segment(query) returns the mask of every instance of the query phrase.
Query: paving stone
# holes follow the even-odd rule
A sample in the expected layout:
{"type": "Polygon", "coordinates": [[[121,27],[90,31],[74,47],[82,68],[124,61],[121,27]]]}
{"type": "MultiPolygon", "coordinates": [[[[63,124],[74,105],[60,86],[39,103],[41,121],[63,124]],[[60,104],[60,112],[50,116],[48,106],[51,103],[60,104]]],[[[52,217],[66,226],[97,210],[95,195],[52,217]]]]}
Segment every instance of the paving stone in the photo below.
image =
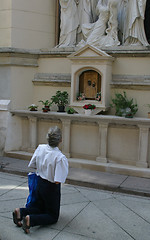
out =
{"type": "Polygon", "coordinates": [[[108,217],[92,203],[89,203],[78,216],[73,219],[72,222],[69,223],[64,230],[71,233],[80,234],[88,238],[88,237],[105,240],[112,240],[116,239],[127,240],[131,240],[132,238],[121,228],[113,221],[108,217]]]}
{"type": "MultiPolygon", "coordinates": [[[[99,209],[117,224],[126,232],[132,236],[134,238],[132,239],[141,240],[147,240],[147,236],[149,235],[150,237],[150,224],[148,223],[141,217],[123,204],[116,199],[107,199],[104,201],[98,201],[94,203],[99,209]]],[[[150,215],[150,209],[148,210],[146,206],[146,208],[147,209],[150,215]]]]}

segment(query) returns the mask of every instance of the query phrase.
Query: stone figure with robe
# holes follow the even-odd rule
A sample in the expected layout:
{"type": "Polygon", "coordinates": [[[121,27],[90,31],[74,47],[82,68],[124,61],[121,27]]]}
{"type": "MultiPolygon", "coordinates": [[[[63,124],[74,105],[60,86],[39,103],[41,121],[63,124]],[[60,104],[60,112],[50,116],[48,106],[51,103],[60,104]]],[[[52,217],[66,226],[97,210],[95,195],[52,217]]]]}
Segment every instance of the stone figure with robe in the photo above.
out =
{"type": "Polygon", "coordinates": [[[144,27],[144,21],[146,4],[146,0],[59,0],[60,5],[61,9],[60,38],[58,47],[72,47],[76,45],[80,47],[88,43],[97,47],[107,47],[116,46],[120,45],[120,39],[123,46],[124,45],[142,45],[147,46],[149,45],[146,38],[144,27]],[[118,28],[119,29],[119,40],[118,38],[118,28]]]}
{"type": "Polygon", "coordinates": [[[146,6],[146,0],[121,0],[119,5],[119,9],[118,18],[120,32],[122,33],[122,44],[125,45],[140,45],[147,46],[149,45],[146,38],[144,27],[145,10],[146,6]]]}
{"type": "Polygon", "coordinates": [[[62,47],[75,46],[77,42],[81,40],[83,37],[81,26],[85,23],[89,23],[94,22],[97,18],[96,11],[96,7],[98,0],[59,0],[60,5],[61,9],[60,30],[60,38],[58,47],[62,47]]]}
{"type": "Polygon", "coordinates": [[[61,12],[60,29],[60,36],[59,43],[58,47],[67,47],[71,46],[71,47],[75,46],[76,42],[77,30],[79,25],[79,21],[78,12],[76,1],[72,0],[59,0],[61,8],[61,12]]]}
{"type": "Polygon", "coordinates": [[[117,11],[118,1],[116,0],[99,0],[96,8],[98,16],[98,20],[94,23],[84,24],[82,26],[82,31],[84,35],[85,41],[82,40],[78,45],[80,47],[84,46],[85,44],[89,44],[95,46],[95,47],[114,46],[120,45],[120,43],[118,39],[118,30],[117,11]]]}

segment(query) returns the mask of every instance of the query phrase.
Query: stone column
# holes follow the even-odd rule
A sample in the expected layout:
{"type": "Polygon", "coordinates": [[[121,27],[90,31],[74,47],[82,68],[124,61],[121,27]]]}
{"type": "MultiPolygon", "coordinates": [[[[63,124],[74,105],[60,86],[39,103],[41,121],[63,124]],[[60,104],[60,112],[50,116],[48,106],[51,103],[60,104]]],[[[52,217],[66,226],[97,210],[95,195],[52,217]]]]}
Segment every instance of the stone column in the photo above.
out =
{"type": "Polygon", "coordinates": [[[138,160],[136,166],[141,167],[146,167],[147,169],[148,165],[148,147],[149,131],[149,127],[147,126],[140,126],[139,124],[139,145],[138,160]]]}
{"type": "Polygon", "coordinates": [[[108,123],[100,123],[99,121],[98,125],[99,123],[99,155],[96,159],[96,161],[104,163],[107,163],[107,141],[108,127],[108,123]]]}
{"type": "Polygon", "coordinates": [[[62,125],[62,151],[65,155],[68,159],[70,156],[70,134],[71,120],[65,119],[61,119],[62,125]]]}
{"type": "Polygon", "coordinates": [[[28,117],[29,121],[29,151],[34,151],[37,146],[37,118],[35,117],[30,117],[32,116],[28,117]]]}

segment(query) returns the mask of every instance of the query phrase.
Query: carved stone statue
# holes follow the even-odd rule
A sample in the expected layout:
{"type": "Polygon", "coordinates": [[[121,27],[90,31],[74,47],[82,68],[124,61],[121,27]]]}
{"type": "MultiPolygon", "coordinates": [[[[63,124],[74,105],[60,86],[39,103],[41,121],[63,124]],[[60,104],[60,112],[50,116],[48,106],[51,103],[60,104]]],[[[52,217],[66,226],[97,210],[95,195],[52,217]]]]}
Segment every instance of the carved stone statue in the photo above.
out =
{"type": "Polygon", "coordinates": [[[144,27],[144,18],[145,14],[146,0],[121,0],[119,8],[120,10],[118,17],[120,31],[122,32],[122,44],[125,45],[142,45],[147,46],[149,45],[146,38],[144,27]]]}
{"type": "Polygon", "coordinates": [[[98,0],[78,0],[78,8],[79,20],[78,37],[78,41],[77,39],[78,43],[82,38],[83,40],[82,25],[85,24],[92,23],[96,21],[97,17],[96,12],[96,8],[98,0]]]}
{"type": "Polygon", "coordinates": [[[110,46],[116,46],[120,44],[119,40],[118,39],[118,33],[117,28],[118,30],[117,11],[117,7],[118,1],[116,0],[110,0],[106,1],[102,0],[99,0],[99,1],[97,5],[97,12],[99,16],[97,21],[95,23],[91,24],[83,24],[82,27],[82,31],[86,40],[85,42],[81,41],[78,46],[80,47],[85,45],[86,44],[90,44],[97,47],[110,46]]]}
{"type": "Polygon", "coordinates": [[[110,15],[109,14],[108,28],[106,30],[106,38],[105,36],[103,45],[108,46],[116,46],[120,45],[120,41],[118,39],[118,18],[117,20],[118,12],[118,0],[108,0],[108,7],[110,15]]]}
{"type": "Polygon", "coordinates": [[[147,46],[149,45],[146,38],[144,27],[144,21],[146,4],[146,0],[59,0],[61,9],[60,37],[59,44],[57,47],[71,47],[77,45],[81,47],[87,43],[99,47],[117,46],[120,45],[120,39],[123,46],[124,45],[142,45],[147,46]],[[119,41],[118,38],[118,28],[119,29],[119,41]]]}
{"type": "Polygon", "coordinates": [[[60,0],[61,12],[60,34],[60,36],[59,45],[56,47],[62,47],[75,46],[76,42],[77,29],[79,25],[78,11],[76,3],[74,0],[60,0]]]}
{"type": "Polygon", "coordinates": [[[103,5],[102,2],[102,0],[99,0],[98,4],[97,5],[97,14],[99,15],[98,19],[95,23],[87,24],[83,24],[82,27],[82,31],[86,40],[84,43],[83,42],[83,41],[80,43],[79,44],[80,47],[80,44],[90,44],[98,47],[101,39],[105,34],[107,23],[109,19],[109,10],[107,5],[103,5]]]}

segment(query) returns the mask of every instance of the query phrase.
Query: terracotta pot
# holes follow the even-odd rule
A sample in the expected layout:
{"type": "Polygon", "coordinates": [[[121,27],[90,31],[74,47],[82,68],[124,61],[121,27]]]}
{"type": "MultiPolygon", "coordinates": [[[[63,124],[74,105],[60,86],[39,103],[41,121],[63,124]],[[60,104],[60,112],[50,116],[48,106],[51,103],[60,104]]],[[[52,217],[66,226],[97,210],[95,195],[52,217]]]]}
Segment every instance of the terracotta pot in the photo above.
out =
{"type": "Polygon", "coordinates": [[[48,111],[50,111],[50,110],[49,106],[45,106],[44,108],[48,111]]]}
{"type": "Polygon", "coordinates": [[[37,109],[33,108],[31,108],[30,111],[37,111],[37,109]]]}
{"type": "Polygon", "coordinates": [[[41,109],[44,111],[42,112],[48,112],[48,109],[46,108],[41,109]]]}

